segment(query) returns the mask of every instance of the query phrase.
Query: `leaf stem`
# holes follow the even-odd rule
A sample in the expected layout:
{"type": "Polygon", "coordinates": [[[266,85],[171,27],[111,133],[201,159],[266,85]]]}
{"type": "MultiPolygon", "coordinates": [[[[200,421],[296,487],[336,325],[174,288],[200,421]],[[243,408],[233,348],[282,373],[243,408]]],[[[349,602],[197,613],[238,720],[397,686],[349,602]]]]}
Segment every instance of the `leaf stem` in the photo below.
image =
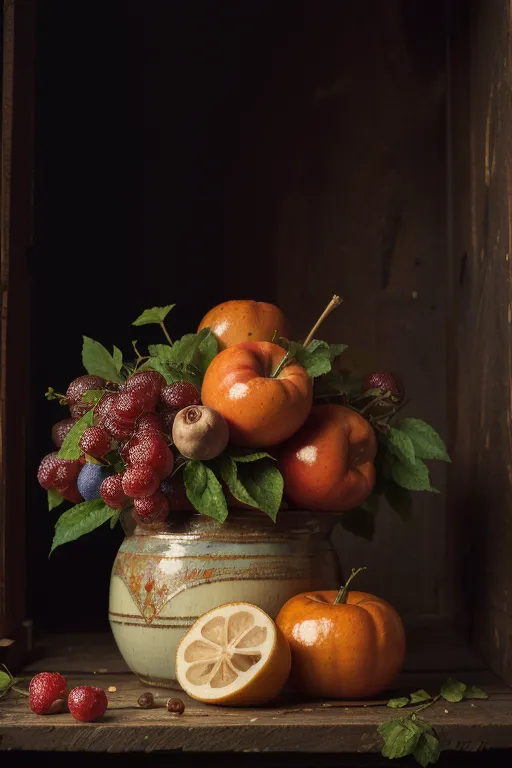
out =
{"type": "Polygon", "coordinates": [[[18,686],[12,685],[11,687],[11,691],[12,690],[27,697],[30,696],[29,692],[17,687],[18,686]]]}
{"type": "Polygon", "coordinates": [[[416,717],[418,713],[437,702],[441,697],[441,696],[442,695],[438,694],[429,701],[417,708],[408,716],[412,717],[416,717]]]}
{"type": "Polygon", "coordinates": [[[270,378],[277,378],[280,373],[283,369],[290,361],[294,357],[288,349],[284,355],[274,372],[270,374],[270,378]]]}
{"type": "Polygon", "coordinates": [[[391,395],[391,391],[389,390],[374,398],[361,409],[358,411],[362,415],[367,411],[376,403],[385,399],[391,395]]]}
{"type": "Polygon", "coordinates": [[[312,341],[317,330],[332,311],[341,304],[342,300],[338,295],[334,295],[316,322],[303,343],[303,347],[306,348],[312,341]]]}
{"type": "Polygon", "coordinates": [[[334,601],[334,604],[345,604],[347,600],[349,590],[348,588],[353,579],[361,572],[368,569],[364,566],[356,569],[353,568],[349,577],[345,585],[341,587],[334,601]]]}
{"type": "Polygon", "coordinates": [[[172,346],[172,341],[168,333],[164,323],[163,321],[160,321],[160,325],[169,344],[170,345],[172,346]]]}

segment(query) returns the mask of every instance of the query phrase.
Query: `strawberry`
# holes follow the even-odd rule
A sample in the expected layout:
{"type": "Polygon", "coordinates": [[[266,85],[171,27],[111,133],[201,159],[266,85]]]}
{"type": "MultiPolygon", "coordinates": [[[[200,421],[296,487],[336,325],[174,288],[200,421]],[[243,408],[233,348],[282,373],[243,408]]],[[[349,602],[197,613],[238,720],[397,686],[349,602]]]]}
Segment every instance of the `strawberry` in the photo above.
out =
{"type": "Polygon", "coordinates": [[[380,389],[383,394],[390,391],[389,401],[397,405],[403,402],[405,395],[405,388],[400,378],[395,374],[391,372],[384,372],[376,371],[366,375],[362,382],[362,392],[372,389],[380,389]]]}
{"type": "Polygon", "coordinates": [[[65,699],[67,684],[66,679],[58,673],[43,672],[36,675],[32,678],[29,688],[29,703],[31,710],[35,713],[40,715],[49,714],[56,714],[65,710],[65,699]]]}
{"type": "Polygon", "coordinates": [[[108,706],[108,701],[104,690],[98,687],[86,685],[76,687],[69,692],[68,701],[68,707],[71,714],[75,719],[84,722],[88,722],[99,719],[105,712],[108,706]]]}
{"type": "Polygon", "coordinates": [[[174,409],[179,410],[190,405],[200,405],[201,403],[199,392],[194,385],[186,381],[179,381],[164,387],[161,393],[161,401],[168,407],[174,409]]]}
{"type": "Polygon", "coordinates": [[[76,421],[72,418],[68,418],[60,421],[55,424],[52,428],[51,432],[52,440],[57,448],[60,448],[65,438],[76,421]]]}

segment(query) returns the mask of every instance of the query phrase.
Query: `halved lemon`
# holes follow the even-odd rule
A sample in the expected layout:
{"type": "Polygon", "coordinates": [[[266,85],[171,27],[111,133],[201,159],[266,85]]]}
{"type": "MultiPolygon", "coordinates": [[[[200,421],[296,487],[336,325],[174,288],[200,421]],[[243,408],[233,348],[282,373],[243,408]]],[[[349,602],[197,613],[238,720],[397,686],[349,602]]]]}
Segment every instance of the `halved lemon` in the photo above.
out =
{"type": "Polygon", "coordinates": [[[180,641],[176,655],[176,675],[181,687],[192,697],[205,703],[239,706],[249,706],[268,702],[278,694],[288,679],[291,665],[291,656],[288,642],[274,622],[263,610],[249,603],[240,602],[224,604],[209,611],[196,621],[180,641]]]}

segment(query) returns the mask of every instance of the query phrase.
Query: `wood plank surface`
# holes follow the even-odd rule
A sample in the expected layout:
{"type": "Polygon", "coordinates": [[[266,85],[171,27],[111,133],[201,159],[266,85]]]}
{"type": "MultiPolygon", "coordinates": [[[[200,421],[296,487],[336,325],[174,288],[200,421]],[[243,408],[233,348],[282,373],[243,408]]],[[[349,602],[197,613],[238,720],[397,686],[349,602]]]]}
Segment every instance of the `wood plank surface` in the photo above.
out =
{"type": "MultiPolygon", "coordinates": [[[[91,724],[79,723],[66,714],[44,717],[36,716],[29,710],[26,698],[12,691],[0,701],[0,750],[14,750],[118,752],[173,750],[197,752],[256,752],[375,753],[382,748],[376,729],[383,721],[395,718],[398,713],[381,704],[364,706],[346,706],[346,702],[313,701],[288,694],[268,707],[240,709],[209,706],[189,699],[185,694],[144,686],[129,672],[109,637],[101,636],[56,639],[49,638],[42,644],[47,656],[28,665],[24,673],[28,676],[43,670],[57,670],[66,676],[69,685],[90,684],[117,689],[108,693],[109,707],[102,721],[91,724]],[[168,696],[179,696],[185,703],[185,713],[179,717],[170,715],[164,706],[142,711],[136,701],[144,690],[151,690],[163,706],[168,696]]],[[[428,719],[438,732],[444,749],[474,751],[493,748],[512,748],[512,692],[490,672],[473,671],[456,675],[468,684],[480,684],[491,695],[489,700],[464,701],[458,704],[437,703],[428,710],[428,719]]],[[[448,675],[444,672],[405,672],[397,682],[396,693],[422,688],[436,690],[448,675]]]]}

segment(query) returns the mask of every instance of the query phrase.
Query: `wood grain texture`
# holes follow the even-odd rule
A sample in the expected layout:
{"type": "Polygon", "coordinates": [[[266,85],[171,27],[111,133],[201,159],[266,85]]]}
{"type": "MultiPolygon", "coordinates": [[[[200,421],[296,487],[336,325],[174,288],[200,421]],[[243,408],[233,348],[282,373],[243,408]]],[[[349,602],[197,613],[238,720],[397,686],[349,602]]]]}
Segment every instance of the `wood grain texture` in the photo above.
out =
{"type": "MultiPolygon", "coordinates": [[[[157,701],[164,703],[169,695],[179,695],[187,707],[181,717],[172,717],[162,705],[149,711],[138,708],[137,699],[146,688],[127,670],[109,636],[47,638],[44,644],[45,656],[27,666],[24,673],[29,676],[42,669],[59,671],[66,676],[69,685],[92,684],[106,688],[113,686],[117,689],[108,693],[109,707],[104,718],[95,724],[80,724],[67,715],[42,717],[31,714],[25,697],[12,693],[0,700],[0,750],[81,751],[118,753],[136,751],[255,752],[378,753],[382,745],[376,729],[382,722],[397,717],[397,712],[384,706],[348,707],[342,702],[312,701],[288,695],[268,707],[242,709],[210,707],[190,699],[184,694],[152,689],[157,701]]],[[[444,749],[474,751],[492,748],[512,748],[512,723],[510,719],[512,692],[491,673],[474,671],[457,674],[459,678],[469,683],[482,685],[490,695],[490,700],[467,701],[457,704],[439,703],[430,708],[428,718],[440,736],[444,749]]],[[[447,678],[446,672],[406,672],[397,680],[396,693],[424,688],[434,690],[447,678]]]]}
{"type": "MultiPolygon", "coordinates": [[[[284,309],[296,338],[303,338],[333,293],[341,294],[345,302],[324,324],[320,337],[347,343],[353,360],[366,369],[397,370],[403,375],[412,403],[403,414],[418,416],[433,424],[443,436],[447,434],[444,289],[446,262],[445,213],[445,32],[442,5],[378,0],[369,12],[365,3],[332,2],[291,4],[285,45],[273,51],[272,79],[268,80],[240,124],[240,161],[227,179],[225,270],[232,295],[266,296],[284,309]],[[247,289],[247,264],[258,264],[247,289]]],[[[445,495],[415,494],[413,520],[406,526],[389,507],[382,505],[373,544],[340,529],[334,539],[345,569],[362,564],[369,566],[360,588],[376,589],[406,614],[439,614],[445,612],[445,495]]],[[[436,465],[433,484],[444,492],[446,469],[436,465]]]]}
{"type": "Polygon", "coordinates": [[[0,634],[18,633],[25,616],[25,489],[26,431],[29,420],[30,365],[29,342],[29,282],[27,268],[27,253],[31,240],[32,206],[34,70],[35,47],[35,0],[3,1],[2,133],[0,229],[1,233],[1,280],[0,403],[1,442],[0,447],[1,470],[0,493],[0,634]]]}
{"type": "Polygon", "coordinates": [[[452,280],[452,299],[457,312],[457,385],[453,402],[457,409],[454,479],[454,518],[459,520],[456,544],[461,554],[457,561],[466,594],[466,607],[471,610],[473,635],[477,646],[509,684],[512,680],[512,520],[510,512],[512,505],[512,334],[511,266],[512,252],[512,188],[511,27],[510,4],[504,0],[482,1],[472,5],[467,65],[468,109],[469,120],[463,120],[455,109],[454,144],[458,149],[457,168],[461,168],[464,155],[469,171],[469,195],[466,185],[468,175],[454,173],[455,224],[452,263],[456,275],[459,261],[459,278],[452,280]],[[465,139],[469,122],[469,146],[465,139]]]}

